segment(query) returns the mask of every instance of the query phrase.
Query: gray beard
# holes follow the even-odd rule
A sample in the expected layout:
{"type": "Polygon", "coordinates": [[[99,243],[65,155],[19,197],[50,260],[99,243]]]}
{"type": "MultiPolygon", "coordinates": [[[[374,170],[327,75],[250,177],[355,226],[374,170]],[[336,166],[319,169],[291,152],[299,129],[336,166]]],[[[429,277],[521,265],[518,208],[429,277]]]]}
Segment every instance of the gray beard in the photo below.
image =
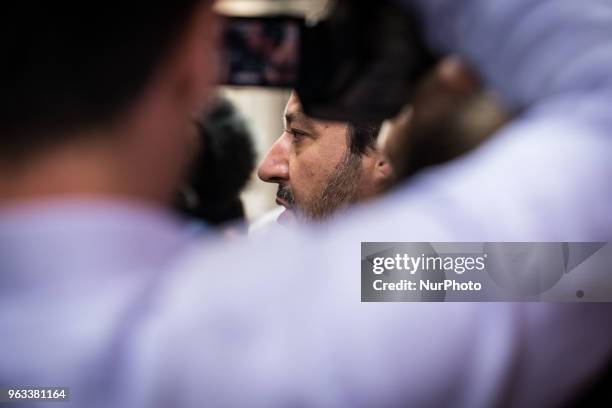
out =
{"type": "Polygon", "coordinates": [[[362,175],[361,160],[361,155],[347,152],[343,160],[336,166],[332,175],[328,180],[323,190],[319,196],[313,200],[302,204],[296,203],[292,190],[287,186],[279,185],[278,189],[277,196],[286,202],[295,213],[297,220],[301,222],[319,222],[324,221],[332,216],[337,212],[345,208],[358,201],[359,197],[359,187],[362,175]]]}
{"type": "Polygon", "coordinates": [[[308,221],[320,222],[329,218],[337,212],[344,209],[358,201],[359,197],[359,187],[362,175],[361,156],[348,152],[345,157],[336,167],[334,172],[328,181],[319,198],[298,209],[298,217],[308,221]]]}

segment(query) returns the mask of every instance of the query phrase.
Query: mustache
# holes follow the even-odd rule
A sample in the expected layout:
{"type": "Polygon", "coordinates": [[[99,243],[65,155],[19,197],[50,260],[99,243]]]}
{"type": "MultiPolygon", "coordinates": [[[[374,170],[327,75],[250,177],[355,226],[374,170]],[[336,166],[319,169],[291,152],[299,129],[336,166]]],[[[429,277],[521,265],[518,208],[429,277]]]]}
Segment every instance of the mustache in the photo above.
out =
{"type": "Polygon", "coordinates": [[[286,202],[289,206],[289,207],[293,208],[295,204],[295,201],[294,196],[290,187],[285,185],[281,185],[279,184],[276,196],[280,199],[286,202]]]}

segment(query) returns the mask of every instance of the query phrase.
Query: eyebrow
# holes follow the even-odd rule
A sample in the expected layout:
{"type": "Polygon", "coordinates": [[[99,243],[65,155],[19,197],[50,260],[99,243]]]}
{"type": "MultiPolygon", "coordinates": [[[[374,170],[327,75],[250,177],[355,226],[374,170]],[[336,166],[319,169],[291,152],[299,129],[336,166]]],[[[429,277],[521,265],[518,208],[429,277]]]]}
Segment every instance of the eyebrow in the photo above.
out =
{"type": "Polygon", "coordinates": [[[284,118],[286,125],[290,125],[290,124],[298,121],[305,127],[307,131],[312,132],[315,130],[314,125],[314,121],[310,118],[304,114],[304,112],[300,110],[295,111],[284,114],[284,118]]]}

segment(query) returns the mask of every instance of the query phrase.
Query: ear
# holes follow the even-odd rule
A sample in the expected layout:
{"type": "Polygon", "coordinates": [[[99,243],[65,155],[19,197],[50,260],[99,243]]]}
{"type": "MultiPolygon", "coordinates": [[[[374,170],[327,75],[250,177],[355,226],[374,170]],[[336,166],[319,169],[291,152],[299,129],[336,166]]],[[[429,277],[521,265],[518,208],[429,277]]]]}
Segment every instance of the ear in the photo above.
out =
{"type": "Polygon", "coordinates": [[[166,58],[168,62],[163,73],[177,108],[187,109],[195,114],[200,113],[204,106],[208,105],[212,95],[211,88],[217,76],[218,65],[216,47],[218,23],[207,2],[203,2],[192,15],[182,34],[183,40],[179,42],[179,46],[166,58]]]}
{"type": "Polygon", "coordinates": [[[364,165],[364,170],[368,175],[368,179],[370,180],[371,190],[377,193],[382,192],[389,184],[392,180],[393,172],[391,164],[389,160],[379,148],[372,146],[374,147],[368,147],[363,156],[362,161],[364,165]]]}
{"type": "Polygon", "coordinates": [[[215,21],[212,12],[206,2],[201,2],[179,33],[174,45],[160,63],[142,94],[134,104],[123,128],[127,137],[121,138],[125,164],[133,174],[139,169],[134,179],[147,180],[146,187],[154,191],[155,197],[166,199],[172,195],[189,162],[194,150],[193,139],[193,116],[205,106],[205,96],[212,95],[211,88],[213,76],[211,57],[214,46],[212,39],[215,21]]]}
{"type": "Polygon", "coordinates": [[[387,181],[392,175],[392,168],[390,162],[386,156],[382,152],[377,150],[377,160],[375,166],[375,176],[382,181],[387,181]]]}
{"type": "Polygon", "coordinates": [[[172,47],[160,63],[141,98],[137,112],[140,119],[148,129],[139,129],[144,133],[154,131],[168,132],[167,126],[179,124],[183,127],[201,114],[206,106],[210,105],[213,96],[212,87],[216,72],[216,58],[214,36],[216,20],[206,1],[201,6],[197,6],[177,37],[172,47]]]}

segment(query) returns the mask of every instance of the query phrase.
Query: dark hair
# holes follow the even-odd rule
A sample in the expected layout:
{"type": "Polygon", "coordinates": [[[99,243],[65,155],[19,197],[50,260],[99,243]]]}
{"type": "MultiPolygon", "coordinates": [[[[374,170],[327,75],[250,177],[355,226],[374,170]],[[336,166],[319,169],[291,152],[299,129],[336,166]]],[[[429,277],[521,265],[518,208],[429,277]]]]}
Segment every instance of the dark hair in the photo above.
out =
{"type": "Polygon", "coordinates": [[[359,124],[348,124],[348,135],[349,149],[352,154],[359,155],[364,154],[369,147],[373,147],[376,141],[382,125],[382,123],[373,124],[371,123],[363,123],[359,124]]]}
{"type": "Polygon", "coordinates": [[[239,196],[241,191],[247,183],[255,167],[256,157],[251,134],[244,118],[227,99],[219,98],[216,102],[211,112],[199,120],[198,127],[202,148],[194,160],[191,170],[186,183],[191,192],[195,197],[195,201],[190,203],[186,201],[184,196],[180,196],[176,206],[179,211],[189,216],[201,219],[212,225],[219,225],[227,222],[240,220],[244,218],[244,212],[239,196]]]}
{"type": "Polygon", "coordinates": [[[162,58],[167,54],[186,25],[187,20],[201,0],[177,0],[169,2],[135,2],[111,0],[100,2],[35,1],[12,1],[3,6],[0,21],[0,49],[3,54],[0,75],[1,102],[0,109],[0,157],[8,159],[63,142],[71,131],[110,123],[141,92],[162,58]]]}

